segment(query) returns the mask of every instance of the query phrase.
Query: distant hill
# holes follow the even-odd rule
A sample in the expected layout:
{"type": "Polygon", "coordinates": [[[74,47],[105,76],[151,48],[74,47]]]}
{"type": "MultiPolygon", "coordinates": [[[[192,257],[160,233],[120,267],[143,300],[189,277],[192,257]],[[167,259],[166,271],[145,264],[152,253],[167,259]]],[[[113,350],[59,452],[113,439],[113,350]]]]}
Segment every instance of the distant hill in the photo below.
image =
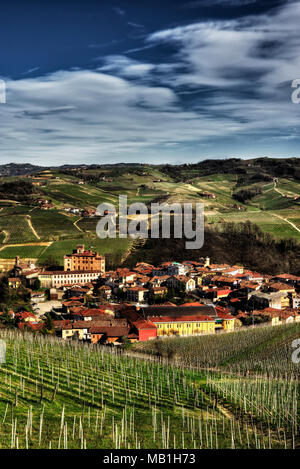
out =
{"type": "Polygon", "coordinates": [[[259,158],[246,160],[234,158],[225,160],[206,160],[193,164],[175,165],[125,164],[63,165],[59,167],[42,167],[29,164],[10,164],[0,166],[0,258],[10,259],[16,256],[37,258],[40,263],[52,256],[61,265],[63,255],[80,243],[96,247],[101,254],[114,253],[110,257],[118,266],[121,258],[131,262],[148,258],[149,262],[190,257],[199,254],[192,251],[186,253],[184,240],[158,240],[153,244],[149,240],[140,250],[137,245],[130,255],[131,240],[109,239],[105,242],[96,236],[97,216],[90,216],[100,203],[112,203],[117,207],[120,195],[126,195],[129,203],[145,203],[150,210],[152,203],[202,203],[205,209],[206,235],[203,251],[212,258],[230,263],[241,263],[259,271],[270,272],[283,271],[300,274],[299,249],[294,243],[300,240],[300,160],[296,158],[285,159],[259,158]],[[247,221],[260,228],[261,232],[255,232],[252,245],[250,245],[247,232],[243,237],[239,231],[247,221]],[[40,250],[39,242],[52,242],[48,249],[40,250]],[[290,239],[292,243],[290,249],[279,243],[290,239]],[[233,237],[231,223],[236,224],[238,231],[233,237]],[[38,245],[31,248],[25,243],[34,243],[38,245]]]}
{"type": "Polygon", "coordinates": [[[255,181],[266,181],[274,177],[285,177],[300,180],[300,158],[276,158],[262,157],[264,158],[246,159],[233,158],[225,159],[208,159],[194,164],[172,165],[166,165],[161,168],[161,171],[178,180],[182,180],[195,177],[208,176],[216,173],[223,174],[237,174],[244,183],[246,178],[255,181]]]}
{"type": "Polygon", "coordinates": [[[205,176],[217,173],[222,174],[232,174],[257,176],[259,180],[267,180],[268,177],[290,177],[300,180],[300,158],[276,158],[262,157],[264,158],[244,159],[237,158],[219,159],[209,159],[190,164],[175,165],[169,164],[156,165],[137,163],[96,164],[80,164],[74,165],[70,164],[66,164],[59,166],[52,166],[46,167],[35,165],[28,163],[12,163],[0,165],[0,177],[33,174],[37,172],[51,169],[52,171],[73,170],[104,170],[111,169],[112,171],[119,168],[125,169],[146,167],[151,168],[159,168],[162,173],[167,174],[178,180],[183,180],[190,177],[198,177],[205,176]]]}
{"type": "Polygon", "coordinates": [[[30,174],[33,174],[39,171],[49,169],[41,166],[36,166],[28,163],[20,164],[14,163],[10,163],[8,164],[0,165],[0,177],[18,176],[30,174]]]}

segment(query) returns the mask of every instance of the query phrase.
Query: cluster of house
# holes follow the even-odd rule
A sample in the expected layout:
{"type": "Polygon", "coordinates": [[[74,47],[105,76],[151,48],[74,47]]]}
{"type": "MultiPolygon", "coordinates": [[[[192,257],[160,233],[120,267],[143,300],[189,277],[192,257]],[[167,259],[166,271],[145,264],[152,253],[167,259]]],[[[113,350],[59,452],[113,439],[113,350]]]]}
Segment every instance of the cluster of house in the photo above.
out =
{"type": "Polygon", "coordinates": [[[37,203],[40,209],[45,210],[49,210],[54,208],[55,207],[51,200],[45,199],[39,199],[38,198],[37,203]]]}
{"type": "MultiPolygon", "coordinates": [[[[206,333],[215,333],[221,330],[231,331],[240,326],[268,322],[273,325],[300,321],[300,278],[289,274],[270,276],[251,271],[239,265],[212,264],[209,258],[202,258],[197,261],[165,262],[158,266],[154,266],[147,263],[137,263],[133,269],[119,268],[112,271],[105,271],[105,258],[81,245],[71,254],[64,255],[64,269],[53,271],[40,269],[33,266],[22,266],[18,258],[9,281],[9,288],[18,288],[22,283],[30,287],[37,277],[42,288],[47,289],[51,300],[59,301],[61,306],[60,311],[53,312],[54,326],[57,333],[64,339],[76,338],[80,340],[119,344],[126,338],[131,341],[143,341],[157,337],[175,335],[194,335],[206,333]]],[[[37,314],[25,312],[17,318],[21,328],[26,324],[34,329],[40,329],[43,325],[43,317],[37,318],[37,314]]],[[[36,303],[43,300],[43,292],[32,292],[32,301],[36,303]]]]}
{"type": "Polygon", "coordinates": [[[76,207],[65,207],[64,210],[65,212],[77,215],[79,215],[82,217],[86,218],[90,218],[98,216],[98,214],[97,210],[93,209],[83,209],[76,207]]]}
{"type": "Polygon", "coordinates": [[[210,199],[215,199],[216,197],[214,193],[206,192],[202,192],[199,194],[201,197],[212,198],[210,199]]]}
{"type": "Polygon", "coordinates": [[[234,327],[234,317],[223,308],[205,305],[196,302],[178,306],[169,302],[163,305],[147,306],[140,306],[123,303],[102,305],[96,308],[87,308],[83,306],[68,306],[68,311],[65,319],[54,321],[55,330],[64,339],[76,338],[76,339],[89,341],[94,344],[99,343],[112,343],[116,345],[122,343],[125,339],[131,342],[146,341],[157,337],[173,335],[193,335],[207,333],[213,333],[221,329],[231,331],[234,327]]]}
{"type": "Polygon", "coordinates": [[[21,264],[19,257],[16,257],[14,268],[11,270],[12,276],[8,280],[10,288],[17,288],[22,283],[30,288],[34,283],[37,278],[42,288],[48,289],[55,288],[59,288],[74,285],[84,285],[96,280],[105,272],[105,258],[97,253],[85,249],[84,245],[79,245],[72,254],[64,256],[64,267],[59,270],[47,270],[35,267],[32,263],[21,264]]]}
{"type": "MultiPolygon", "coordinates": [[[[80,208],[76,207],[65,207],[63,210],[68,213],[76,215],[80,215],[81,217],[88,218],[92,218],[100,215],[96,209],[85,208],[85,209],[80,208]]],[[[51,200],[47,199],[38,199],[37,198],[36,203],[41,210],[47,210],[54,209],[55,207],[51,200]]]]}

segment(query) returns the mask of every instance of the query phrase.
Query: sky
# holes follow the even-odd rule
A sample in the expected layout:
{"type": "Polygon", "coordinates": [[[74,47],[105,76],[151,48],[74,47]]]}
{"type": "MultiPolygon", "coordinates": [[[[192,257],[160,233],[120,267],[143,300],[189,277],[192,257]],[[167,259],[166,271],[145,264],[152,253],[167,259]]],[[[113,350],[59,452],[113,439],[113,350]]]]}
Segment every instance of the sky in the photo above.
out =
{"type": "Polygon", "coordinates": [[[291,101],[293,79],[300,78],[300,1],[252,0],[122,0],[118,1],[108,0],[53,0],[49,2],[16,0],[1,5],[0,53],[0,165],[12,162],[45,165],[133,162],[148,163],[191,163],[210,158],[292,157],[300,157],[300,105],[291,101]]]}

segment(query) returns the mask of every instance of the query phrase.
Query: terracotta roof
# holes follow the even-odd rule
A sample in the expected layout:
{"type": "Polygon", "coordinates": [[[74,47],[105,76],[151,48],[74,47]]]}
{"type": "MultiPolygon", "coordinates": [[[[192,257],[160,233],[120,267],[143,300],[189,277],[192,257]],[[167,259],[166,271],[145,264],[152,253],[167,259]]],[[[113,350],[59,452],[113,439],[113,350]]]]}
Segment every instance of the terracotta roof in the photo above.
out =
{"type": "Polygon", "coordinates": [[[177,317],[181,317],[185,316],[192,317],[193,315],[197,316],[208,315],[215,316],[215,308],[212,306],[203,305],[197,306],[165,306],[162,305],[158,306],[144,307],[140,309],[144,317],[154,317],[162,316],[166,317],[166,316],[174,318],[177,317]]]}
{"type": "Polygon", "coordinates": [[[181,305],[181,307],[185,307],[198,306],[203,306],[203,303],[197,302],[191,302],[189,303],[185,303],[181,305]]]}
{"type": "Polygon", "coordinates": [[[139,319],[137,320],[132,322],[132,323],[138,330],[143,329],[156,329],[155,323],[154,325],[153,322],[144,320],[145,319],[139,319]]]}
{"type": "Polygon", "coordinates": [[[105,334],[108,337],[118,337],[127,336],[129,332],[129,327],[127,326],[103,327],[101,327],[97,328],[97,326],[93,326],[90,330],[92,334],[99,333],[105,334]]]}
{"type": "Polygon", "coordinates": [[[145,292],[149,290],[139,286],[136,286],[134,287],[128,288],[128,291],[139,291],[143,292],[141,291],[145,292]]]}
{"type": "MultiPolygon", "coordinates": [[[[44,274],[51,275],[66,275],[79,274],[83,274],[90,273],[99,274],[103,272],[99,269],[100,270],[81,270],[65,271],[61,270],[55,271],[42,271],[41,274],[44,275],[44,274]]],[[[70,285],[72,285],[71,283],[70,285]]]]}
{"type": "Polygon", "coordinates": [[[234,319],[234,318],[231,314],[230,310],[229,309],[218,306],[216,306],[216,312],[218,317],[224,319],[234,319]]]}
{"type": "Polygon", "coordinates": [[[269,288],[273,288],[277,290],[286,290],[293,289],[295,288],[288,284],[277,282],[273,282],[275,283],[269,283],[269,288]]]}
{"type": "Polygon", "coordinates": [[[175,278],[181,282],[187,283],[188,281],[193,280],[194,282],[194,279],[190,277],[188,277],[184,275],[175,275],[174,278],[175,278]]]}
{"type": "Polygon", "coordinates": [[[300,277],[295,276],[291,274],[285,273],[283,274],[276,275],[272,278],[279,278],[279,279],[281,278],[289,280],[296,280],[296,281],[300,279],[300,277]]]}
{"type": "Polygon", "coordinates": [[[210,280],[213,282],[217,282],[230,283],[234,283],[238,280],[236,278],[221,276],[215,276],[210,280]]]}

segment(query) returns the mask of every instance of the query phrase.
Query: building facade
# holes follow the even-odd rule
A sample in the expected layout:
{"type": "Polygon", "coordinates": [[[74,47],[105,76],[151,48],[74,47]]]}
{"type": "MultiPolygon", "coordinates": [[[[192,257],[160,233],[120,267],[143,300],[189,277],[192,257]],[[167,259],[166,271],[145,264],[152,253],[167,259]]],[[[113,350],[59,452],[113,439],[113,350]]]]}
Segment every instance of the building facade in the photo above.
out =
{"type": "Polygon", "coordinates": [[[39,279],[43,288],[58,288],[62,286],[73,285],[84,285],[94,280],[98,279],[102,272],[100,271],[91,271],[84,270],[86,271],[45,271],[38,274],[39,279]]]}
{"type": "Polygon", "coordinates": [[[85,250],[84,245],[78,245],[76,250],[71,254],[64,256],[64,271],[85,271],[83,270],[91,271],[96,271],[105,272],[105,259],[102,255],[101,257],[97,252],[93,252],[89,250],[85,250]]]}

